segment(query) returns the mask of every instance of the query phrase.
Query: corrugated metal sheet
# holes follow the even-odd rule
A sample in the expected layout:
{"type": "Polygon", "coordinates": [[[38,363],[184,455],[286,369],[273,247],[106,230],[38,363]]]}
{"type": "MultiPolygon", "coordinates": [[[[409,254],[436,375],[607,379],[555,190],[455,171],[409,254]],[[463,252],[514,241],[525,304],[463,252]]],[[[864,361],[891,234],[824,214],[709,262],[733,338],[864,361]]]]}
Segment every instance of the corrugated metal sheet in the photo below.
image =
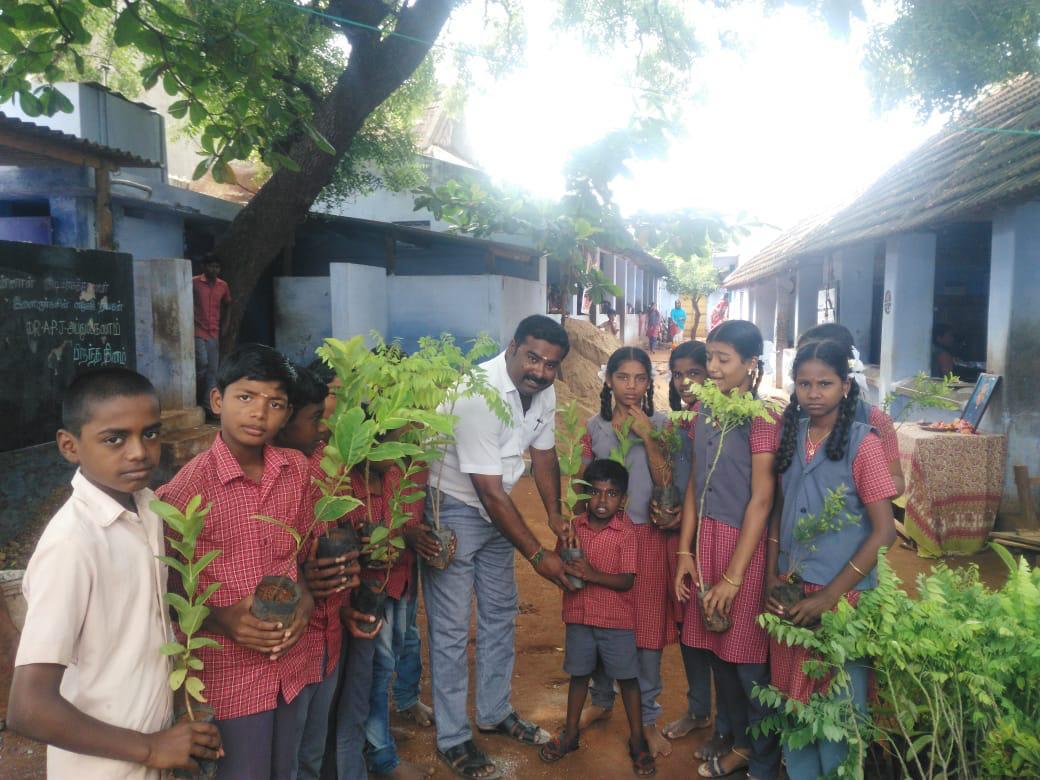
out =
{"type": "MultiPolygon", "coordinates": [[[[120,166],[154,168],[162,167],[160,163],[122,150],[116,149],[66,133],[13,117],[0,112],[0,131],[6,131],[28,139],[37,139],[46,144],[53,144],[65,149],[81,152],[120,166]]],[[[23,165],[58,164],[61,162],[47,156],[45,152],[30,152],[0,143],[0,165],[23,165]]]]}
{"type": "Polygon", "coordinates": [[[803,255],[824,253],[851,244],[916,230],[933,229],[949,222],[986,216],[995,208],[1040,194],[1040,77],[1025,74],[995,88],[978,99],[975,106],[897,164],[845,208],[824,219],[808,220],[788,231],[725,279],[726,286],[739,287],[778,272],[803,255]]]}

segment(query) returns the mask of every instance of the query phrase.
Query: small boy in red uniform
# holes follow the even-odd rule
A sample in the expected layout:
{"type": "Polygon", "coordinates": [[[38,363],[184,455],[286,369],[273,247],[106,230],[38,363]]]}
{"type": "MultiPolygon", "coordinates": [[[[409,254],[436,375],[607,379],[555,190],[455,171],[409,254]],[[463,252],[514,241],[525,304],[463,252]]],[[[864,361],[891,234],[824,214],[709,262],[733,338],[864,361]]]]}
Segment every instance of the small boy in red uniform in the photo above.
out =
{"type": "Polygon", "coordinates": [[[584,473],[589,499],[588,512],[574,519],[573,529],[583,556],[566,564],[567,573],[585,580],[585,587],[563,594],[563,620],[567,624],[564,669],[571,676],[565,730],[541,748],[539,754],[544,762],[555,762],[579,748],[579,721],[588,691],[589,681],[598,664],[618,683],[630,728],[629,753],[637,776],[649,776],[655,773],[655,761],[649,750],[642,724],[635,631],[635,606],[631,591],[637,571],[637,541],[634,527],[624,511],[628,482],[628,471],[615,461],[600,459],[589,464],[584,473]]]}
{"type": "Polygon", "coordinates": [[[271,347],[255,344],[241,346],[223,362],[209,401],[221,420],[221,431],[211,447],[188,463],[159,493],[162,499],[182,509],[193,496],[202,495],[202,505],[213,504],[196,547],[200,556],[215,548],[223,551],[200,576],[199,589],[221,582],[209,603],[211,613],[200,634],[217,640],[221,650],[202,648],[197,652],[205,667],[199,672],[223,738],[225,755],[218,765],[218,778],[281,778],[295,775],[301,730],[298,695],[313,680],[314,663],[297,644],[308,624],[315,602],[298,572],[298,550],[290,534],[278,526],[255,519],[260,515],[272,517],[305,535],[313,522],[313,508],[308,461],[300,452],[271,445],[291,414],[289,394],[295,372],[285,357],[271,347]],[[254,591],[261,578],[274,573],[297,580],[303,595],[291,626],[260,620],[250,613],[254,591]]]}

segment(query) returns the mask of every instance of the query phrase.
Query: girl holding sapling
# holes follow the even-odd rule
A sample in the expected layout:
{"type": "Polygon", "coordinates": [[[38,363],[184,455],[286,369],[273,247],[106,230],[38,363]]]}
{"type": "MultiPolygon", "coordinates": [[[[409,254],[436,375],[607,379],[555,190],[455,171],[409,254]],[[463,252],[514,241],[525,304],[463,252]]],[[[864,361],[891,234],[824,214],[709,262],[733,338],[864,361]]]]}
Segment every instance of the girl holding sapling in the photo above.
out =
{"type": "Polygon", "coordinates": [[[714,399],[714,409],[698,400],[690,433],[693,443],[693,465],[685,495],[674,582],[676,596],[686,607],[681,640],[684,652],[701,651],[700,663],[709,658],[716,685],[718,717],[713,738],[693,754],[705,763],[697,770],[701,777],[722,777],[747,767],[749,778],[773,780],[779,771],[779,752],[774,738],[752,735],[751,728],[769,713],[751,694],[755,685],[766,685],[770,676],[767,664],[768,637],[756,620],[764,608],[765,532],[774,495],[774,462],[777,437],[777,424],[755,397],[761,378],[762,334],[752,322],[731,319],[716,328],[708,336],[706,348],[708,375],[712,383],[696,394],[714,399]]]}
{"type": "MultiPolygon", "coordinates": [[[[844,597],[854,607],[862,591],[877,586],[876,564],[879,550],[893,542],[895,532],[890,500],[896,493],[879,436],[867,425],[856,420],[860,389],[850,377],[846,346],[833,341],[816,341],[799,348],[793,364],[794,392],[783,416],[783,432],[776,460],[780,492],[770,520],[766,580],[767,594],[787,578],[796,559],[805,597],[788,608],[772,595],[767,599],[769,611],[800,626],[812,626],[844,597]],[[837,491],[844,494],[844,518],[809,543],[797,532],[800,518],[824,516],[827,497],[837,491]]],[[[804,702],[814,693],[826,689],[829,680],[808,678],[803,667],[809,656],[806,649],[772,641],[770,647],[771,683],[788,696],[804,702]]],[[[792,780],[825,776],[844,761],[847,744],[822,740],[797,750],[784,749],[787,770],[792,780]]],[[[868,678],[866,665],[851,661],[846,665],[854,705],[865,713],[868,678]]]]}
{"type": "MultiPolygon", "coordinates": [[[[655,725],[661,709],[656,700],[662,689],[660,669],[663,648],[676,640],[676,630],[668,599],[667,534],[650,520],[650,500],[653,487],[670,482],[670,465],[653,433],[668,420],[664,414],[654,411],[651,361],[646,352],[638,348],[625,347],[614,351],[606,365],[600,413],[588,420],[582,461],[586,466],[595,459],[613,458],[623,462],[629,473],[627,510],[636,530],[638,565],[633,595],[636,606],[636,640],[639,658],[639,677],[642,705],[642,715],[652,756],[670,754],[670,746],[655,725]]],[[[607,715],[614,703],[613,681],[602,671],[593,676],[592,700],[583,717],[582,729],[607,715]]]]}
{"type": "MultiPolygon", "coordinates": [[[[687,681],[687,709],[681,717],[665,726],[663,735],[672,740],[684,737],[692,731],[711,726],[711,683],[710,658],[705,651],[680,644],[687,681]]],[[[705,343],[697,341],[686,341],[677,346],[670,354],[669,406],[673,412],[691,411],[697,400],[691,388],[703,384],[708,377],[705,343]]],[[[667,527],[678,523],[692,465],[693,443],[689,435],[694,420],[680,418],[672,421],[681,437],[681,448],[671,456],[672,483],[679,489],[680,500],[671,517],[653,502],[650,509],[658,515],[658,526],[667,527]]],[[[669,582],[674,581],[679,535],[671,532],[668,537],[668,550],[666,561],[669,567],[669,582]]],[[[683,605],[674,598],[674,588],[669,594],[674,611],[674,619],[679,624],[683,623],[684,613],[683,605]]]]}

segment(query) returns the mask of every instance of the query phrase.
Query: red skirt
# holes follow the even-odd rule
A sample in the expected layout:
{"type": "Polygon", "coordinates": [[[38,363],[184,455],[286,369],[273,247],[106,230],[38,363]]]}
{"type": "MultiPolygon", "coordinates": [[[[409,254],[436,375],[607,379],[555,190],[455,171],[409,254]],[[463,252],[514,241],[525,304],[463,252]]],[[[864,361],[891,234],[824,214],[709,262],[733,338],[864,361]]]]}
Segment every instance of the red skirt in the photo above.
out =
{"type": "MultiPolygon", "coordinates": [[[[804,647],[787,645],[771,638],[769,642],[771,684],[789,697],[807,704],[813,693],[825,693],[830,683],[831,675],[820,678],[811,678],[803,672],[805,663],[815,657],[811,651],[804,647]]],[[[845,598],[854,607],[858,604],[861,594],[858,590],[846,594],[845,598]]],[[[804,591],[808,594],[822,590],[823,586],[805,582],[804,591]]]]}
{"type": "MultiPolygon", "coordinates": [[[[756,547],[730,611],[731,626],[727,631],[720,633],[708,631],[705,627],[696,594],[692,592],[686,605],[681,642],[686,645],[711,651],[722,660],[732,663],[766,663],[769,645],[767,633],[757,624],[757,619],[764,609],[765,532],[756,547]]],[[[736,546],[740,531],[707,516],[702,521],[699,550],[697,558],[705,587],[709,588],[722,579],[736,546]]]]}
{"type": "Polygon", "coordinates": [[[666,560],[668,583],[668,600],[669,612],[674,623],[679,624],[683,622],[685,611],[685,605],[676,598],[674,584],[677,567],[677,555],[679,536],[679,532],[668,532],[666,536],[666,560]]]}
{"type": "Polygon", "coordinates": [[[638,548],[637,563],[638,569],[633,587],[636,616],[636,646],[642,649],[660,650],[677,641],[677,631],[668,594],[671,589],[668,563],[669,537],[678,535],[664,532],[651,523],[635,525],[638,548]]]}

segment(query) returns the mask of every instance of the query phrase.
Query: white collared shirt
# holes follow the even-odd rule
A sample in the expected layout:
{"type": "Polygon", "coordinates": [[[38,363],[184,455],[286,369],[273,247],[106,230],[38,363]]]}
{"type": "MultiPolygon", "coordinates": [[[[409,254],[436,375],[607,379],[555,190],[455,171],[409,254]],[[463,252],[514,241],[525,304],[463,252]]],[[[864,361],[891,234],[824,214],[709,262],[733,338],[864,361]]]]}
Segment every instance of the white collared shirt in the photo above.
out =
{"type": "MultiPolygon", "coordinates": [[[[105,723],[149,734],[163,729],[172,723],[172,696],[167,683],[171,665],[158,649],[173,638],[165,602],[167,568],[155,557],[164,553],[162,521],[148,506],[156,495],[148,488],[133,494],[138,513],[130,512],[77,471],[72,481],[73,494],[51,519],[28,565],[22,587],[27,603],[27,613],[17,652],[16,665],[55,664],[66,666],[60,692],[75,708],[105,723]]],[[[141,765],[73,753],[49,745],[47,752],[47,777],[83,780],[122,778],[158,780],[160,774],[141,765]]]]}
{"type": "Polygon", "coordinates": [[[475,491],[470,475],[501,475],[506,493],[510,492],[524,472],[523,453],[530,447],[540,450],[549,450],[555,446],[555,389],[551,386],[532,396],[529,409],[524,413],[519,392],[508,375],[505,356],[504,352],[480,365],[486,372],[488,384],[497,389],[511,411],[512,423],[503,423],[480,397],[464,398],[458,401],[453,413],[459,418],[455,427],[455,442],[447,448],[442,462],[434,464],[431,470],[431,483],[445,493],[479,510],[486,519],[490,519],[475,491]]]}

